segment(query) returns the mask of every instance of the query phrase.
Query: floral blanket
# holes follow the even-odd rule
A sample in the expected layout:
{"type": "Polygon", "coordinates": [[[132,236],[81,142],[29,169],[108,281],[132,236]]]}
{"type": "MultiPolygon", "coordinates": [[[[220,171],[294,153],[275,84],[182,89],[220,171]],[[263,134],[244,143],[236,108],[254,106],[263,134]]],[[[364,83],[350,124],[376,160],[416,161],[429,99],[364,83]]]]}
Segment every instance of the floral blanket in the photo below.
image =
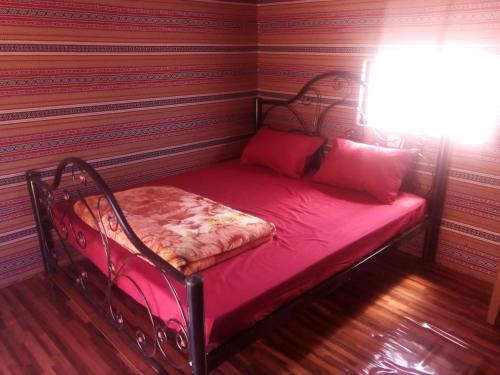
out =
{"type": "MultiPolygon", "coordinates": [[[[272,239],[275,231],[274,225],[251,215],[238,211],[206,198],[190,193],[178,188],[167,186],[152,186],[130,189],[116,193],[115,196],[132,228],[145,245],[186,275],[199,271],[272,239]]],[[[73,209],[82,220],[94,229],[98,226],[107,236],[132,252],[138,252],[118,225],[111,209],[102,195],[86,197],[86,201],[93,214],[89,210],[83,202],[79,201],[74,204],[73,209]]]]}

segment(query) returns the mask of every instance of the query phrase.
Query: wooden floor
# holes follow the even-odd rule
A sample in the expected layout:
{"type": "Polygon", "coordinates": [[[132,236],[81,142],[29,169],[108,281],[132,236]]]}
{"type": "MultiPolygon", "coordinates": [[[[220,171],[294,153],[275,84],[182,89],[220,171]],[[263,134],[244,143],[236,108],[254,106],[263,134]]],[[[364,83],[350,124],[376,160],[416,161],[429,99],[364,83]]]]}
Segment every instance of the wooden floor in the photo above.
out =
{"type": "MultiPolygon", "coordinates": [[[[393,251],[379,260],[377,270],[364,274],[315,304],[298,312],[290,322],[266,338],[258,341],[215,370],[213,374],[500,374],[500,323],[493,327],[484,322],[490,288],[483,283],[438,267],[426,268],[415,258],[393,251]]],[[[93,310],[82,304],[79,295],[71,292],[69,285],[52,288],[44,276],[40,276],[0,290],[0,374],[103,374],[154,373],[135,351],[129,348],[105,321],[97,317],[93,310]]]]}

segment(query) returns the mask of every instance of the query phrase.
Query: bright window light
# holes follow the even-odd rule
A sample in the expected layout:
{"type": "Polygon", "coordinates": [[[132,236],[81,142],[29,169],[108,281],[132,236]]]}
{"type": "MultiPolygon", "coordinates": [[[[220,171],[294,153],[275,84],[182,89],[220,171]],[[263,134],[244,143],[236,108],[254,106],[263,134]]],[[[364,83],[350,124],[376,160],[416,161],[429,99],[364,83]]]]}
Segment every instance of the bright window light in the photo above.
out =
{"type": "Polygon", "coordinates": [[[441,47],[420,46],[418,47],[395,47],[382,52],[372,61],[367,64],[367,73],[368,86],[365,100],[365,113],[368,126],[385,130],[399,132],[410,132],[429,135],[448,135],[462,142],[473,143],[484,141],[493,131],[498,122],[498,116],[500,112],[500,62],[498,58],[478,48],[453,46],[441,47]]]}

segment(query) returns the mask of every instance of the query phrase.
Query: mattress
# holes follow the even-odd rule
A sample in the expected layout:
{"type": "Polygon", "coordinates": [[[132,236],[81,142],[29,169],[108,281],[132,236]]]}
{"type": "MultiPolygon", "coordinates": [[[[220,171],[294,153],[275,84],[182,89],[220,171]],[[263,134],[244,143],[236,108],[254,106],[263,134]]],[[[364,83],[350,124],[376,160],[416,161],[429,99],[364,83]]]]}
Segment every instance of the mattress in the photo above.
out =
{"type": "MultiPolygon", "coordinates": [[[[295,179],[280,175],[263,167],[243,165],[235,160],[150,182],[151,186],[171,185],[203,196],[276,224],[276,234],[273,240],[200,272],[204,280],[206,342],[207,350],[225,341],[269,314],[283,304],[359,260],[397,234],[421,221],[425,215],[426,201],[421,197],[407,193],[401,193],[392,205],[381,204],[373,198],[363,193],[336,188],[316,183],[307,178],[295,179]]],[[[159,272],[148,262],[138,258],[128,263],[126,272],[141,288],[155,315],[166,321],[173,318],[182,319],[169,288],[159,272]]],[[[68,215],[76,232],[81,231],[85,237],[86,247],[82,248],[70,238],[74,246],[104,272],[106,271],[106,257],[99,235],[76,216],[68,215]]],[[[117,285],[139,302],[143,303],[141,295],[130,281],[122,277],[117,285]]],[[[111,258],[118,265],[130,252],[110,240],[111,258]]],[[[177,283],[173,282],[187,314],[185,289],[177,283]]]]}

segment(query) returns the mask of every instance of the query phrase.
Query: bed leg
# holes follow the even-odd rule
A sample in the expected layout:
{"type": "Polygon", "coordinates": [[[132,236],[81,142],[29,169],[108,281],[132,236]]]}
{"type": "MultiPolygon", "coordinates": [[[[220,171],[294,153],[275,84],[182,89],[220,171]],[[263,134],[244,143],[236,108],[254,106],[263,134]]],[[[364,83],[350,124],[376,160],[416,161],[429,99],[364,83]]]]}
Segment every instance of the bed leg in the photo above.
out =
{"type": "Polygon", "coordinates": [[[203,290],[203,282],[201,277],[197,275],[193,275],[188,277],[186,281],[187,289],[189,320],[189,336],[190,358],[192,374],[197,375],[205,375],[207,372],[207,367],[205,347],[204,299],[203,290]]]}
{"type": "Polygon", "coordinates": [[[261,126],[262,118],[262,99],[258,97],[255,100],[255,132],[257,132],[261,126]]]}
{"type": "Polygon", "coordinates": [[[426,225],[426,227],[424,235],[424,239],[422,255],[422,260],[427,263],[430,263],[434,261],[435,253],[437,246],[437,233],[435,233],[436,229],[435,224],[430,220],[426,225]]]}
{"type": "Polygon", "coordinates": [[[49,253],[49,245],[47,233],[43,224],[43,218],[40,206],[40,202],[37,188],[34,183],[40,180],[40,174],[35,171],[28,171],[26,174],[27,186],[30,197],[33,210],[33,214],[38,235],[39,244],[42,256],[44,268],[45,272],[50,274],[52,271],[52,267],[50,258],[49,253]]]}
{"type": "Polygon", "coordinates": [[[438,245],[441,220],[444,207],[444,203],[446,194],[449,170],[450,156],[450,141],[448,137],[442,137],[437,158],[437,165],[432,187],[432,200],[430,203],[430,214],[429,223],[426,230],[424,243],[423,256],[423,260],[429,263],[434,261],[438,245]]]}

